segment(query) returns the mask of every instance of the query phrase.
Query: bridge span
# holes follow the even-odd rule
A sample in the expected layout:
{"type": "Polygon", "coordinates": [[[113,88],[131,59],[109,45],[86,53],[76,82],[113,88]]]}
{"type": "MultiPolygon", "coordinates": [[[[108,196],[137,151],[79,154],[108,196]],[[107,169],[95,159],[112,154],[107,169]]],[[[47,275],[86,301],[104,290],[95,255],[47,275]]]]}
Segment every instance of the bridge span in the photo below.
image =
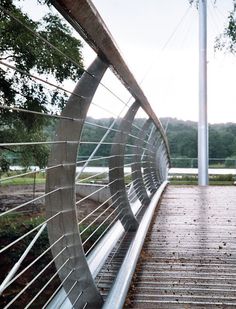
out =
{"type": "MultiPolygon", "coordinates": [[[[52,5],[72,30],[77,32],[95,52],[95,59],[87,69],[71,57],[67,49],[60,50],[53,42],[62,39],[59,35],[51,41],[46,28],[44,34],[36,30],[37,23],[25,22],[25,15],[20,19],[20,10],[10,1],[5,1],[0,5],[2,17],[10,29],[29,36],[32,46],[25,46],[20,34],[17,38],[27,60],[16,65],[18,56],[0,58],[1,72],[8,80],[5,86],[10,99],[3,96],[0,115],[5,121],[1,127],[5,140],[0,143],[0,151],[17,153],[26,166],[38,166],[37,161],[42,157],[47,159],[39,171],[29,169],[10,172],[1,170],[0,186],[0,222],[1,226],[0,251],[0,308],[87,309],[120,309],[124,306],[135,308],[223,308],[236,308],[235,237],[236,227],[235,223],[236,215],[234,187],[177,187],[168,185],[168,172],[171,164],[169,147],[166,132],[144,93],[123,59],[110,33],[91,0],[53,0],[52,5]],[[33,44],[49,52],[51,61],[55,55],[62,57],[58,65],[71,63],[82,72],[73,91],[52,77],[44,75],[42,69],[27,69],[24,63],[32,61],[33,44]],[[125,101],[101,80],[109,69],[116,81],[130,99],[125,101]],[[94,94],[102,89],[109,98],[109,106],[104,106],[104,100],[94,102],[94,94]],[[91,193],[81,194],[83,184],[96,184],[91,193]],[[40,123],[44,125],[41,131],[30,136],[30,130],[40,123]],[[96,173],[88,173],[89,168],[108,166],[96,173]],[[101,111],[108,117],[102,122],[95,119],[101,111]],[[26,81],[30,79],[30,96],[25,94],[26,81]],[[55,97],[60,93],[61,105],[55,107],[55,97]],[[80,154],[84,150],[90,157],[82,161],[80,154]],[[39,90],[41,98],[35,98],[35,88],[39,90]],[[34,103],[41,99],[41,109],[34,103]],[[14,76],[17,85],[10,84],[14,76]],[[10,134],[13,127],[17,136],[10,134]],[[94,118],[89,117],[91,110],[94,118]],[[88,138],[89,131],[93,139],[88,138]]],[[[5,32],[7,43],[10,34],[5,32]]]]}

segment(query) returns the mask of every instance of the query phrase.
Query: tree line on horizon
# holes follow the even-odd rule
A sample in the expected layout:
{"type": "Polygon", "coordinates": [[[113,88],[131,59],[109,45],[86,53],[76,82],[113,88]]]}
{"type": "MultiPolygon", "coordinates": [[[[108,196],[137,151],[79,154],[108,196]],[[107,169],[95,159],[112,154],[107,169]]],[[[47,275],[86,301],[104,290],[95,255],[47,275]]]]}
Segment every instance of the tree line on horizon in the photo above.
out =
{"type": "MultiPolygon", "coordinates": [[[[178,163],[174,161],[176,158],[181,159],[190,159],[197,158],[197,122],[179,120],[175,118],[161,118],[164,128],[168,122],[167,135],[170,149],[171,157],[173,160],[174,165],[178,163]]],[[[215,159],[215,163],[219,162],[223,159],[236,160],[236,123],[225,123],[221,124],[209,124],[209,158],[215,159]]],[[[96,130],[89,126],[85,126],[83,131],[82,140],[90,142],[99,142],[105,132],[101,130],[96,130]]],[[[79,152],[79,157],[88,157],[96,146],[92,144],[88,144],[86,145],[82,145],[79,152]]],[[[89,122],[102,126],[107,127],[113,122],[113,118],[95,119],[89,117],[89,122]]],[[[109,155],[110,147],[109,145],[102,145],[96,155],[100,157],[109,155]]],[[[145,121],[146,120],[142,118],[135,119],[136,126],[140,128],[145,121]]],[[[105,142],[111,142],[114,136],[114,132],[111,132],[105,142]]],[[[183,161],[183,165],[187,165],[187,161],[183,161]]],[[[137,131],[132,133],[132,135],[137,134],[137,131]]],[[[196,167],[196,159],[194,165],[193,167],[196,167]]],[[[129,152],[128,148],[127,152],[129,152]]]]}
{"type": "MultiPolygon", "coordinates": [[[[198,142],[197,122],[189,121],[185,121],[172,118],[169,121],[167,133],[170,149],[172,159],[173,158],[197,158],[198,154],[197,146],[198,142]]],[[[216,124],[209,124],[209,158],[214,159],[214,163],[219,163],[222,161],[219,159],[227,159],[227,165],[230,166],[234,165],[235,162],[230,160],[236,160],[236,123],[218,123],[216,124]]],[[[162,123],[166,123],[167,119],[162,119],[162,123]]],[[[191,167],[196,167],[197,161],[196,159],[194,164],[195,165],[191,167]]],[[[213,162],[213,160],[209,161],[213,162]]]]}
{"type": "MultiPolygon", "coordinates": [[[[67,80],[78,81],[83,72],[82,42],[73,36],[72,28],[60,17],[50,11],[38,21],[33,20],[29,15],[22,10],[23,0],[2,0],[0,14],[0,61],[9,63],[12,67],[1,65],[0,70],[0,143],[41,142],[52,139],[52,133],[55,126],[47,117],[37,115],[28,112],[33,112],[45,114],[60,113],[68,99],[68,94],[64,91],[57,88],[53,89],[34,79],[33,74],[45,77],[52,77],[57,85],[67,80]],[[19,112],[10,108],[27,111],[19,112]],[[51,48],[45,41],[56,48],[51,48]],[[62,54],[56,51],[60,50],[62,54]],[[67,55],[66,59],[63,54],[67,55]]],[[[183,122],[171,118],[167,132],[172,157],[192,158],[197,156],[197,129],[196,124],[189,122],[183,122]]],[[[30,147],[26,145],[13,147],[0,146],[0,170],[7,170],[13,158],[23,166],[36,165],[42,167],[46,167],[49,150],[48,146],[43,144],[36,144],[30,147]]],[[[209,130],[210,147],[209,152],[210,157],[219,158],[232,158],[236,156],[235,127],[233,123],[223,125],[210,125],[209,130]]],[[[236,43],[236,25],[235,21],[236,7],[236,0],[232,0],[233,8],[228,17],[228,21],[223,32],[216,39],[216,49],[235,53],[236,43]]],[[[85,126],[82,137],[86,140],[98,140],[104,134],[104,130],[92,130],[92,127],[85,126]]],[[[88,156],[94,148],[95,144],[87,144],[80,148],[79,156],[88,156]]],[[[106,144],[99,149],[100,154],[108,154],[110,145],[106,144]]],[[[103,120],[98,121],[108,126],[112,119],[103,120]]],[[[43,5],[48,4],[52,1],[42,0],[36,1],[43,5]]],[[[111,131],[106,141],[111,141],[115,131],[111,131]]],[[[126,151],[131,152],[131,148],[126,151]]]]}
{"type": "MultiPolygon", "coordinates": [[[[197,122],[179,120],[175,118],[160,118],[164,128],[168,122],[167,137],[169,145],[172,162],[172,166],[177,167],[197,167],[197,122]]],[[[227,161],[228,159],[228,167],[234,166],[236,159],[236,123],[225,123],[221,124],[209,124],[209,158],[214,159],[214,163],[220,163],[223,159],[227,161]]],[[[89,157],[107,130],[113,122],[115,118],[103,118],[97,119],[90,117],[88,117],[84,126],[81,138],[82,143],[79,148],[78,155],[78,161],[82,161],[89,157]]],[[[103,144],[99,148],[95,155],[97,157],[108,157],[110,154],[111,144],[120,122],[117,122],[106,138],[103,144]]],[[[146,120],[147,119],[142,118],[135,119],[132,131],[127,143],[129,145],[136,144],[133,140],[134,136],[138,137],[138,132],[146,120]]],[[[37,165],[37,162],[32,159],[26,162],[19,157],[21,156],[15,156],[14,162],[12,162],[11,157],[12,153],[6,150],[9,160],[9,164],[14,165],[20,165],[24,166],[37,165]]],[[[45,126],[44,131],[48,136],[48,140],[52,140],[55,132],[56,121],[52,121],[49,125],[45,126]]],[[[95,165],[108,165],[108,160],[104,160],[103,163],[96,161],[91,164],[95,165]]],[[[127,146],[126,149],[126,154],[131,154],[134,152],[134,148],[127,146]]],[[[43,161],[43,162],[47,162],[48,150],[43,161]]],[[[131,156],[127,158],[126,163],[130,163],[131,156]]],[[[46,167],[42,165],[41,167],[46,167]]]]}

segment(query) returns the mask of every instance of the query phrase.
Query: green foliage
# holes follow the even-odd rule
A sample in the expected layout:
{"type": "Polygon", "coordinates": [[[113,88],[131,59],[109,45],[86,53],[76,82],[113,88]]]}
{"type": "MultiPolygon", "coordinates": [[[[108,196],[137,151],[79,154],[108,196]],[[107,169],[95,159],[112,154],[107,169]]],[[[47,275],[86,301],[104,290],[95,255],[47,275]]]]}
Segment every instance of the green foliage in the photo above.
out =
{"type": "Polygon", "coordinates": [[[193,175],[188,175],[190,176],[183,175],[185,176],[176,176],[170,177],[172,178],[168,180],[170,180],[170,184],[177,185],[196,185],[198,181],[197,178],[197,176],[193,175]]]}
{"type": "MultiPolygon", "coordinates": [[[[229,12],[228,18],[228,22],[223,32],[216,37],[215,42],[215,49],[222,50],[227,50],[235,54],[236,50],[236,0],[232,0],[233,8],[231,12],[229,12]]],[[[189,2],[192,6],[194,4],[198,9],[199,1],[199,0],[189,0],[189,2]]],[[[217,4],[217,0],[214,0],[214,4],[217,4]]]]}
{"type": "MultiPolygon", "coordinates": [[[[186,158],[197,158],[197,123],[188,121],[183,121],[175,119],[170,119],[167,134],[170,146],[171,157],[176,158],[183,158],[182,162],[179,162],[183,168],[185,163],[187,166],[196,167],[196,161],[190,163],[186,158]]],[[[236,124],[229,123],[227,124],[217,124],[209,125],[209,158],[223,158],[230,157],[236,154],[236,124]]],[[[162,122],[165,123],[167,119],[162,119],[162,122]]]]}
{"type": "MultiPolygon", "coordinates": [[[[177,185],[197,185],[198,182],[197,175],[185,175],[181,176],[174,176],[170,178],[170,184],[177,185]]],[[[210,175],[209,178],[209,184],[212,185],[231,185],[233,184],[235,180],[233,175],[210,175]]]]}
{"type": "MultiPolygon", "coordinates": [[[[53,77],[57,83],[61,83],[69,78],[77,82],[83,71],[83,64],[81,52],[82,45],[80,41],[72,36],[70,28],[57,16],[50,13],[46,15],[39,21],[34,21],[19,8],[20,0],[4,0],[0,3],[5,9],[0,11],[0,60],[17,68],[16,72],[8,67],[1,66],[0,71],[0,104],[11,107],[16,107],[41,113],[48,113],[58,111],[62,109],[67,99],[67,94],[57,89],[46,88],[45,84],[37,82],[29,74],[43,74],[45,80],[45,76],[53,77]],[[31,32],[36,32],[74,61],[69,60],[56,50],[51,48],[31,32]]],[[[50,122],[47,117],[34,114],[1,109],[0,112],[0,143],[8,142],[12,143],[28,141],[44,141],[48,139],[48,135],[44,128],[49,125],[50,122]]],[[[14,150],[20,154],[21,160],[21,165],[28,165],[33,164],[42,167],[46,165],[48,153],[47,146],[35,145],[34,147],[20,148],[14,150]]],[[[12,148],[6,151],[12,151],[12,148]]]]}
{"type": "Polygon", "coordinates": [[[235,136],[236,125],[231,123],[227,124],[222,124],[210,125],[209,130],[209,156],[212,158],[224,158],[233,156],[236,152],[236,134],[235,136]]]}
{"type": "Polygon", "coordinates": [[[171,161],[171,166],[178,168],[190,168],[195,167],[192,164],[192,160],[190,158],[184,157],[180,157],[182,158],[173,158],[171,161]]]}
{"type": "MultiPolygon", "coordinates": [[[[80,157],[88,157],[92,152],[96,146],[96,144],[95,143],[99,142],[106,132],[106,128],[101,128],[87,124],[87,125],[84,126],[81,139],[86,142],[95,142],[94,144],[84,144],[80,147],[78,155],[80,157]]],[[[87,120],[87,122],[97,124],[95,125],[106,127],[110,127],[111,123],[115,120],[112,118],[108,118],[94,119],[90,117],[87,120]]],[[[97,151],[96,156],[108,156],[110,155],[110,151],[111,145],[107,144],[105,144],[100,146],[99,150],[97,151]]],[[[107,143],[113,142],[114,134],[115,136],[115,131],[111,131],[104,142],[107,143]]],[[[117,124],[116,126],[115,125],[113,129],[117,129],[117,124]]]]}
{"type": "Polygon", "coordinates": [[[95,224],[87,228],[86,225],[80,225],[79,228],[80,233],[83,232],[81,236],[82,243],[83,242],[85,242],[88,237],[90,237],[88,243],[86,244],[85,245],[85,251],[87,251],[92,245],[106,229],[107,227],[107,225],[106,224],[102,225],[98,228],[99,227],[95,224]],[[92,235],[90,238],[91,233],[92,235]],[[84,232],[82,231],[85,230],[84,232]]]}
{"type": "MultiPolygon", "coordinates": [[[[11,214],[0,218],[0,234],[1,244],[0,249],[6,245],[4,239],[9,243],[17,239],[40,224],[44,221],[43,217],[39,216],[35,217],[26,217],[22,214],[11,214]]],[[[9,253],[12,259],[16,262],[21,255],[23,251],[29,243],[32,238],[33,240],[34,234],[28,236],[21,241],[21,246],[20,250],[13,249],[9,253]]],[[[42,234],[43,239],[47,238],[47,234],[45,230],[43,236],[42,234]]],[[[37,245],[36,250],[40,249],[37,245]]],[[[47,241],[44,246],[46,248],[47,241]]],[[[40,251],[35,252],[35,254],[40,251]]]]}
{"type": "Polygon", "coordinates": [[[236,168],[236,156],[234,156],[226,158],[225,162],[225,166],[228,168],[236,168]]]}
{"type": "Polygon", "coordinates": [[[215,48],[218,49],[223,50],[227,50],[233,53],[235,53],[236,51],[236,0],[233,0],[233,9],[229,14],[228,18],[228,22],[225,28],[223,33],[219,34],[217,38],[216,37],[215,48]]]}
{"type": "MultiPolygon", "coordinates": [[[[27,217],[23,214],[11,214],[0,218],[0,249],[4,247],[8,243],[12,242],[44,222],[45,218],[41,215],[36,217],[27,217]]],[[[107,227],[105,224],[98,228],[99,227],[95,224],[88,228],[86,225],[80,225],[79,229],[81,233],[84,229],[85,230],[81,237],[83,243],[88,237],[90,237],[89,241],[85,244],[85,250],[88,250],[99,237],[103,233],[107,227]],[[93,234],[91,237],[89,235],[93,234]]],[[[13,249],[8,253],[10,258],[13,262],[17,262],[22,253],[37,232],[36,232],[28,236],[20,242],[20,245],[13,249]]],[[[40,237],[37,241],[37,245],[34,246],[31,253],[36,257],[48,248],[49,243],[48,239],[47,230],[45,229],[40,237]]]]}
{"type": "MultiPolygon", "coordinates": [[[[12,185],[30,185],[34,184],[34,179],[31,177],[20,177],[22,178],[17,178],[10,180],[5,181],[1,183],[1,186],[12,185]]],[[[37,184],[44,184],[45,182],[45,178],[40,178],[36,177],[35,182],[37,184]]]]}
{"type": "MultiPolygon", "coordinates": [[[[1,4],[18,18],[26,26],[47,40],[53,45],[71,58],[74,62],[67,60],[63,55],[51,48],[38,37],[35,36],[23,26],[3,11],[1,13],[1,26],[0,47],[1,59],[9,59],[14,62],[16,67],[30,73],[31,68],[40,73],[53,75],[57,81],[61,82],[68,78],[75,80],[82,74],[83,62],[82,64],[81,46],[82,48],[81,42],[77,39],[72,37],[72,33],[69,27],[57,16],[53,15],[50,13],[43,17],[41,21],[36,22],[32,20],[25,14],[10,0],[5,1],[1,4]],[[80,67],[73,63],[75,62],[79,64],[80,67]]],[[[27,80],[30,78],[19,72],[13,78],[17,81],[23,77],[27,80]]],[[[39,92],[43,90],[39,84],[38,88],[39,92]]],[[[28,91],[27,84],[23,86],[28,91]]],[[[11,83],[9,88],[12,88],[11,83]]]]}
{"type": "Polygon", "coordinates": [[[169,123],[167,134],[168,139],[170,147],[171,155],[173,157],[182,157],[193,158],[197,157],[197,128],[195,123],[179,121],[175,119],[172,119],[169,123]]]}
{"type": "Polygon", "coordinates": [[[9,170],[10,165],[9,163],[3,155],[1,158],[0,156],[0,164],[1,172],[4,173],[8,172],[9,170]]]}
{"type": "Polygon", "coordinates": [[[35,227],[43,222],[44,220],[42,216],[30,217],[26,217],[25,214],[17,213],[13,213],[15,214],[9,214],[1,217],[0,220],[1,224],[0,224],[2,229],[1,232],[1,235],[3,235],[2,233],[6,233],[6,229],[12,230],[14,231],[18,230],[20,225],[28,230],[29,230],[35,227]]]}
{"type": "MultiPolygon", "coordinates": [[[[170,149],[171,157],[175,159],[172,160],[173,167],[197,167],[197,122],[183,121],[175,119],[168,119],[169,123],[167,133],[170,149]]],[[[211,164],[222,164],[222,159],[229,158],[236,155],[236,124],[230,123],[226,124],[215,124],[209,126],[209,154],[210,158],[219,158],[219,160],[212,161],[211,164]]],[[[82,139],[83,141],[92,142],[99,142],[105,133],[105,129],[100,129],[92,126],[86,125],[83,132],[82,139]]],[[[78,156],[79,160],[81,156],[88,157],[95,147],[95,144],[83,144],[80,148],[78,156]]],[[[113,119],[110,118],[98,119],[89,118],[88,121],[102,126],[109,127],[113,119]]],[[[96,156],[109,156],[110,152],[110,145],[102,145],[96,154],[96,156]]],[[[105,142],[112,142],[115,133],[113,130],[107,138],[105,142]]],[[[104,161],[94,161],[94,165],[98,166],[99,164],[107,166],[108,160],[104,161]]],[[[136,125],[140,126],[144,123],[144,119],[135,119],[136,125]]],[[[164,125],[167,121],[167,119],[163,118],[161,120],[164,125]]],[[[132,132],[132,134],[137,136],[138,132],[132,132]]],[[[133,143],[131,136],[128,142],[133,143]]],[[[132,149],[128,149],[128,151],[132,151],[132,149]]]]}
{"type": "Polygon", "coordinates": [[[233,182],[234,180],[234,176],[230,174],[228,175],[215,175],[210,177],[210,181],[215,182],[233,182]]]}

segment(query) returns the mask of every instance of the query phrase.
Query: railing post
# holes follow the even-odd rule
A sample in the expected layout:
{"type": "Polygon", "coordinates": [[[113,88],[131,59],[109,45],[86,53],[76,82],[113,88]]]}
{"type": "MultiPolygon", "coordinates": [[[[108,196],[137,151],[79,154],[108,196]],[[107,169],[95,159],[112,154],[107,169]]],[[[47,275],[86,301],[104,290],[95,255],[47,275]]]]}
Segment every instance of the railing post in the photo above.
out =
{"type": "Polygon", "coordinates": [[[48,222],[48,231],[50,243],[53,244],[58,241],[53,247],[52,252],[55,258],[62,249],[67,248],[55,261],[58,271],[65,261],[69,260],[66,267],[59,271],[59,276],[62,282],[71,271],[71,275],[65,281],[63,285],[69,299],[74,308],[82,308],[87,303],[86,308],[101,308],[103,301],[96,287],[90,272],[83,249],[79,232],[75,202],[75,178],[77,153],[81,134],[86,115],[93,96],[107,68],[107,64],[97,57],[86,72],[82,76],[62,113],[62,116],[77,118],[75,121],[61,119],[57,127],[55,139],[58,141],[68,141],[61,144],[55,144],[52,148],[48,163],[48,167],[54,166],[56,168],[48,169],[46,183],[46,192],[50,192],[58,188],[62,189],[46,197],[46,205],[47,217],[49,218],[58,213],[60,214],[52,220],[48,222]],[[81,292],[81,297],[77,297],[81,292]],[[63,236],[59,242],[58,240],[63,236]]]}
{"type": "Polygon", "coordinates": [[[150,133],[148,140],[147,150],[145,150],[143,156],[144,160],[143,165],[144,177],[145,183],[149,191],[153,194],[155,193],[158,187],[157,183],[155,183],[156,181],[155,177],[153,177],[155,174],[155,168],[152,164],[153,159],[154,161],[153,155],[154,157],[153,153],[155,150],[154,145],[151,143],[155,143],[154,137],[157,129],[154,126],[152,130],[150,133]]]}
{"type": "Polygon", "coordinates": [[[146,149],[146,147],[145,138],[147,134],[147,132],[151,124],[151,119],[148,119],[144,124],[139,133],[137,143],[136,153],[134,157],[134,162],[131,167],[132,167],[132,177],[134,184],[134,189],[138,198],[139,198],[140,202],[146,205],[149,204],[150,200],[147,193],[145,186],[141,169],[142,167],[141,160],[143,149],[143,144],[146,149]]]}
{"type": "Polygon", "coordinates": [[[163,143],[161,141],[161,143],[156,154],[156,162],[158,174],[158,176],[160,183],[161,183],[167,179],[167,172],[168,160],[163,143]]]}
{"type": "Polygon", "coordinates": [[[152,144],[151,142],[152,148],[152,159],[150,163],[152,172],[152,177],[157,189],[158,189],[162,182],[162,178],[160,172],[160,167],[161,169],[160,161],[158,165],[156,159],[157,155],[161,156],[161,148],[162,142],[161,137],[157,128],[156,129],[154,133],[153,140],[152,144]]]}
{"type": "Polygon", "coordinates": [[[118,211],[121,211],[120,220],[126,230],[136,230],[138,226],[138,223],[132,212],[127,195],[125,184],[124,171],[124,161],[125,145],[127,141],[129,135],[131,131],[132,125],[135,115],[139,108],[137,100],[129,109],[120,124],[119,128],[119,132],[116,133],[111,150],[111,157],[109,161],[109,179],[111,195],[113,196],[114,207],[117,207],[118,211]],[[117,200],[117,193],[119,194],[118,196],[119,198],[117,200]]]}

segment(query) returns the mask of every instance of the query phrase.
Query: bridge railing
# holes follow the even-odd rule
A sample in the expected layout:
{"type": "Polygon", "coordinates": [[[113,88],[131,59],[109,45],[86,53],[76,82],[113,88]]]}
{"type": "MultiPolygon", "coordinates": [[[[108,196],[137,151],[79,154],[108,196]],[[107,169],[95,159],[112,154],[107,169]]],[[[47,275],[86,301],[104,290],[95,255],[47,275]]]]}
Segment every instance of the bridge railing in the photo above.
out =
{"type": "MultiPolygon", "coordinates": [[[[137,232],[142,242],[151,219],[152,211],[146,212],[151,204],[155,204],[157,200],[152,198],[166,180],[170,161],[168,145],[163,129],[144,94],[123,60],[110,34],[98,13],[90,1],[79,0],[75,1],[52,1],[55,7],[90,45],[98,55],[79,80],[73,91],[68,91],[69,98],[60,115],[55,112],[48,114],[35,111],[32,104],[32,109],[25,109],[16,105],[3,102],[0,111],[20,115],[32,115],[32,122],[45,117],[51,120],[45,129],[51,132],[47,140],[39,137],[37,141],[26,140],[0,143],[1,149],[15,153],[30,152],[36,147],[42,147],[42,151],[49,150],[49,157],[45,168],[37,169],[37,174],[43,176],[39,185],[36,170],[16,171],[12,174],[4,174],[1,180],[2,200],[6,199],[11,202],[2,206],[0,215],[1,225],[7,229],[1,231],[1,249],[2,261],[6,261],[0,288],[1,294],[1,306],[5,308],[13,307],[92,308],[99,308],[105,302],[95,280],[120,239],[128,232],[137,232]],[[99,87],[103,87],[102,78],[109,67],[116,74],[131,96],[127,102],[117,97],[116,106],[107,107],[94,102],[94,95],[99,87]],[[88,116],[94,108],[95,118],[97,110],[103,111],[103,115],[109,115],[110,119],[99,121],[88,116]],[[25,186],[23,182],[17,180],[31,178],[30,185],[25,186]],[[86,160],[80,158],[85,151],[91,153],[86,160]],[[31,186],[36,187],[32,196],[31,186]],[[145,222],[141,224],[142,216],[145,222]]],[[[66,89],[31,73],[32,83],[43,82],[51,90],[54,86],[59,92],[66,89]]],[[[12,72],[20,72],[22,76],[29,73],[9,62],[1,60],[1,67],[12,72]]],[[[11,11],[5,10],[5,14],[20,23],[11,11]]],[[[54,48],[46,39],[42,39],[42,44],[54,48]]],[[[141,244],[135,244],[136,252],[140,252],[141,244]]],[[[37,34],[31,33],[33,38],[41,39],[37,34]]],[[[130,279],[125,279],[127,287],[130,279]]],[[[0,129],[9,129],[10,125],[0,129]]],[[[115,95],[109,90],[110,95],[115,95]]]]}

